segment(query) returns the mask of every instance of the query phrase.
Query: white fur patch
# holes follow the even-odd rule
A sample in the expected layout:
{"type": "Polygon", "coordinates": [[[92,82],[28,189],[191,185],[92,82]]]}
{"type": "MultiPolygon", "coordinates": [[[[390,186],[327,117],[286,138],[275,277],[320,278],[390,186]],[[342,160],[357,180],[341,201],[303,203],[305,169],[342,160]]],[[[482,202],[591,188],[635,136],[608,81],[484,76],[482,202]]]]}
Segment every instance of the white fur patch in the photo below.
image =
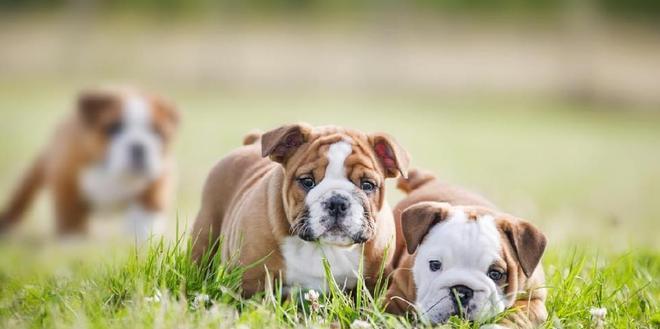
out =
{"type": "Polygon", "coordinates": [[[285,260],[286,269],[285,276],[285,281],[288,286],[298,286],[309,289],[314,289],[320,291],[327,291],[327,283],[322,262],[323,257],[328,260],[334,278],[340,288],[350,289],[356,287],[361,252],[361,248],[355,245],[347,248],[305,241],[297,237],[286,237],[281,245],[281,250],[285,260]]]}
{"type": "Polygon", "coordinates": [[[149,103],[141,97],[136,95],[132,95],[127,97],[124,102],[124,107],[122,113],[122,130],[115,136],[113,136],[109,143],[105,161],[105,165],[110,174],[115,176],[128,175],[141,175],[154,179],[159,176],[163,169],[163,161],[162,156],[163,146],[160,137],[154,132],[153,125],[153,120],[149,103]],[[137,144],[144,149],[144,172],[137,173],[132,169],[131,148],[137,144]]]}
{"type": "Polygon", "coordinates": [[[141,97],[135,96],[131,96],[126,100],[125,104],[125,108],[124,117],[127,122],[134,124],[146,123],[150,122],[151,118],[149,107],[148,103],[141,97]]]}
{"type": "Polygon", "coordinates": [[[128,210],[126,216],[126,225],[127,233],[132,234],[138,242],[143,242],[153,235],[159,235],[163,233],[164,223],[164,215],[160,212],[147,210],[138,205],[132,205],[128,210]]]}
{"type": "Polygon", "coordinates": [[[341,141],[330,145],[326,155],[329,161],[325,171],[325,175],[319,184],[309,191],[306,197],[306,202],[313,203],[329,191],[344,190],[342,191],[350,192],[355,188],[354,184],[346,178],[346,171],[344,165],[345,160],[352,153],[352,145],[345,141],[341,141]]]}
{"type": "Polygon", "coordinates": [[[316,235],[320,236],[322,241],[340,244],[350,244],[352,240],[350,236],[360,233],[363,228],[363,215],[364,209],[359,199],[356,198],[354,194],[357,188],[347,177],[344,163],[349,155],[352,153],[352,145],[347,141],[341,141],[330,145],[326,155],[328,162],[323,179],[312,189],[308,193],[305,199],[305,202],[309,210],[309,224],[312,231],[316,235]],[[344,197],[349,203],[349,207],[347,215],[343,218],[341,223],[346,231],[343,235],[330,234],[324,235],[328,228],[327,218],[328,218],[327,210],[324,204],[332,195],[338,195],[344,197]]]}
{"type": "Polygon", "coordinates": [[[468,219],[461,207],[453,208],[448,219],[432,227],[418,249],[413,268],[414,281],[417,289],[417,296],[416,305],[422,316],[433,322],[440,322],[445,321],[449,314],[454,310],[454,297],[449,288],[458,285],[464,285],[474,290],[474,296],[470,302],[472,311],[468,315],[471,320],[480,320],[494,315],[504,310],[504,298],[503,293],[487,275],[489,268],[500,256],[501,247],[500,242],[500,236],[492,216],[483,216],[476,221],[468,219]],[[442,269],[434,272],[430,270],[429,263],[432,259],[442,262],[442,269]]]}
{"type": "Polygon", "coordinates": [[[82,193],[85,200],[91,203],[93,207],[99,210],[111,210],[115,208],[124,206],[135,198],[147,188],[150,180],[145,177],[133,177],[129,176],[123,177],[118,177],[109,172],[106,167],[101,164],[97,164],[83,169],[79,177],[79,185],[82,193]]]}

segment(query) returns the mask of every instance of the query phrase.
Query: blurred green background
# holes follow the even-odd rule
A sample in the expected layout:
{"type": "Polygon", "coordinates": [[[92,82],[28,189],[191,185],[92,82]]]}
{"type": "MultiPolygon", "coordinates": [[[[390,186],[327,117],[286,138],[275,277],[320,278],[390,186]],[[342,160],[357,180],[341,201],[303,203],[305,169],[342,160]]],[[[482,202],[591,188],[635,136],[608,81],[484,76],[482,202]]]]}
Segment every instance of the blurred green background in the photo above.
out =
{"type": "MultiPolygon", "coordinates": [[[[159,92],[176,101],[184,117],[176,147],[179,183],[171,209],[170,232],[178,215],[182,228],[193,221],[206,173],[219,158],[238,145],[245,133],[254,129],[266,130],[287,122],[304,121],[314,124],[340,124],[367,131],[386,131],[397,137],[413,156],[413,165],[434,170],[442,179],[480,191],[507,211],[539,223],[556,249],[577,243],[619,252],[631,247],[660,248],[660,91],[660,6],[657,1],[476,1],[303,1],[297,0],[259,1],[39,1],[0,1],[0,200],[5,200],[18,175],[48,139],[55,124],[69,113],[77,90],[91,85],[125,83],[159,92]]],[[[14,236],[39,240],[52,236],[52,223],[44,197],[14,236]]],[[[96,220],[94,235],[103,236],[121,222],[96,220]]],[[[402,196],[390,185],[388,198],[394,203],[402,196]]]]}

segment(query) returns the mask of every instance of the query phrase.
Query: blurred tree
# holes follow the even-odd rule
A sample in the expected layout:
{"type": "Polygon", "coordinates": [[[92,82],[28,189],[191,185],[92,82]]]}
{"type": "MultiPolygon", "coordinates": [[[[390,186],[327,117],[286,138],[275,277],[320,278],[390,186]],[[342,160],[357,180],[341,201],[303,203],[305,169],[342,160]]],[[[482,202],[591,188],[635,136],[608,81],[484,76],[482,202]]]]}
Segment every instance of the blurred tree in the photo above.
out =
{"type": "MultiPolygon", "coordinates": [[[[241,13],[275,14],[288,13],[292,14],[309,11],[319,11],[371,13],[396,8],[405,8],[413,13],[458,13],[467,15],[476,14],[514,14],[521,17],[530,16],[553,15],[571,7],[570,3],[582,0],[387,0],[381,1],[369,0],[179,0],[89,0],[102,8],[113,10],[142,10],[146,13],[161,12],[188,13],[201,13],[217,10],[241,13]]],[[[596,8],[609,16],[626,19],[650,18],[650,22],[657,22],[660,17],[660,0],[594,0],[596,8]]],[[[72,1],[62,0],[0,0],[0,9],[4,13],[15,11],[66,9],[72,5],[72,1]]]]}

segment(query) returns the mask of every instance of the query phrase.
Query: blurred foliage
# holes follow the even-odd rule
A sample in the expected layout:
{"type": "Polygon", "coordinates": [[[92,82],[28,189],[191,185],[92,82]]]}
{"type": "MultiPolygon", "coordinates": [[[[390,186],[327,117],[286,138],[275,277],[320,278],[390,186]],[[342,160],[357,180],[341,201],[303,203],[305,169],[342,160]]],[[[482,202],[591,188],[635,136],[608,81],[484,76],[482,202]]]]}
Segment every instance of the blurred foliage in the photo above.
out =
{"type": "Polygon", "coordinates": [[[14,12],[18,11],[66,9],[83,5],[118,11],[132,10],[173,14],[220,12],[238,14],[268,14],[325,12],[358,13],[377,13],[382,11],[401,10],[413,13],[436,14],[512,14],[524,17],[554,15],[569,10],[579,3],[581,6],[585,4],[611,17],[629,19],[648,18],[652,19],[660,17],[660,1],[654,0],[491,0],[362,0],[355,1],[347,0],[113,0],[109,1],[95,0],[0,0],[0,9],[4,12],[14,12]]]}
{"type": "Polygon", "coordinates": [[[606,12],[628,17],[630,18],[641,17],[656,18],[660,17],[660,1],[656,0],[599,0],[600,5],[606,12]]]}

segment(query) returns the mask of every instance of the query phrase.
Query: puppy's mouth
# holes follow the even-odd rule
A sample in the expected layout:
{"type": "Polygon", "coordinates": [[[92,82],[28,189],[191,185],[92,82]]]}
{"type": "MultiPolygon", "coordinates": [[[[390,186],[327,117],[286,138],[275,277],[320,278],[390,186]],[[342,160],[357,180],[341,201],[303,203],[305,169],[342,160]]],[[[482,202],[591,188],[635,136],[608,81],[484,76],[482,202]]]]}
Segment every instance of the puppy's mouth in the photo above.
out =
{"type": "Polygon", "coordinates": [[[443,324],[447,322],[451,316],[455,316],[471,323],[478,320],[481,316],[481,314],[484,310],[482,304],[481,306],[472,302],[467,302],[464,304],[460,304],[458,300],[454,300],[456,297],[450,295],[446,295],[430,306],[423,310],[420,310],[423,316],[426,316],[429,321],[433,324],[443,324]],[[452,305],[448,307],[445,305],[441,311],[435,307],[448,300],[452,300],[452,305]]]}
{"type": "Polygon", "coordinates": [[[321,234],[317,240],[324,243],[339,246],[345,247],[366,242],[366,239],[362,238],[362,234],[351,234],[344,228],[340,225],[333,225],[321,234]]]}
{"type": "Polygon", "coordinates": [[[334,225],[328,228],[320,234],[315,234],[309,225],[298,222],[302,225],[294,225],[295,229],[291,230],[300,238],[306,241],[313,242],[321,242],[325,244],[347,247],[357,244],[364,243],[367,239],[361,234],[355,234],[351,235],[347,230],[339,225],[334,225]]]}
{"type": "Polygon", "coordinates": [[[118,172],[118,178],[124,181],[129,181],[127,182],[136,181],[149,180],[154,178],[155,174],[147,167],[142,167],[138,168],[136,167],[130,166],[118,172]]]}
{"type": "Polygon", "coordinates": [[[434,314],[430,312],[424,312],[428,319],[433,325],[440,324],[444,324],[448,321],[450,317],[455,316],[460,318],[471,323],[474,321],[471,315],[472,312],[469,308],[465,309],[459,309],[455,308],[451,310],[443,312],[436,313],[434,314]]]}
{"type": "Polygon", "coordinates": [[[373,234],[372,224],[365,217],[359,220],[364,222],[363,228],[355,232],[341,222],[328,217],[325,217],[320,220],[321,228],[319,231],[319,225],[314,225],[318,228],[316,231],[311,223],[312,219],[309,210],[305,209],[300,214],[295,224],[292,226],[290,231],[292,235],[296,235],[303,240],[311,242],[320,242],[326,244],[344,247],[349,247],[356,244],[366,243],[373,234]]]}

